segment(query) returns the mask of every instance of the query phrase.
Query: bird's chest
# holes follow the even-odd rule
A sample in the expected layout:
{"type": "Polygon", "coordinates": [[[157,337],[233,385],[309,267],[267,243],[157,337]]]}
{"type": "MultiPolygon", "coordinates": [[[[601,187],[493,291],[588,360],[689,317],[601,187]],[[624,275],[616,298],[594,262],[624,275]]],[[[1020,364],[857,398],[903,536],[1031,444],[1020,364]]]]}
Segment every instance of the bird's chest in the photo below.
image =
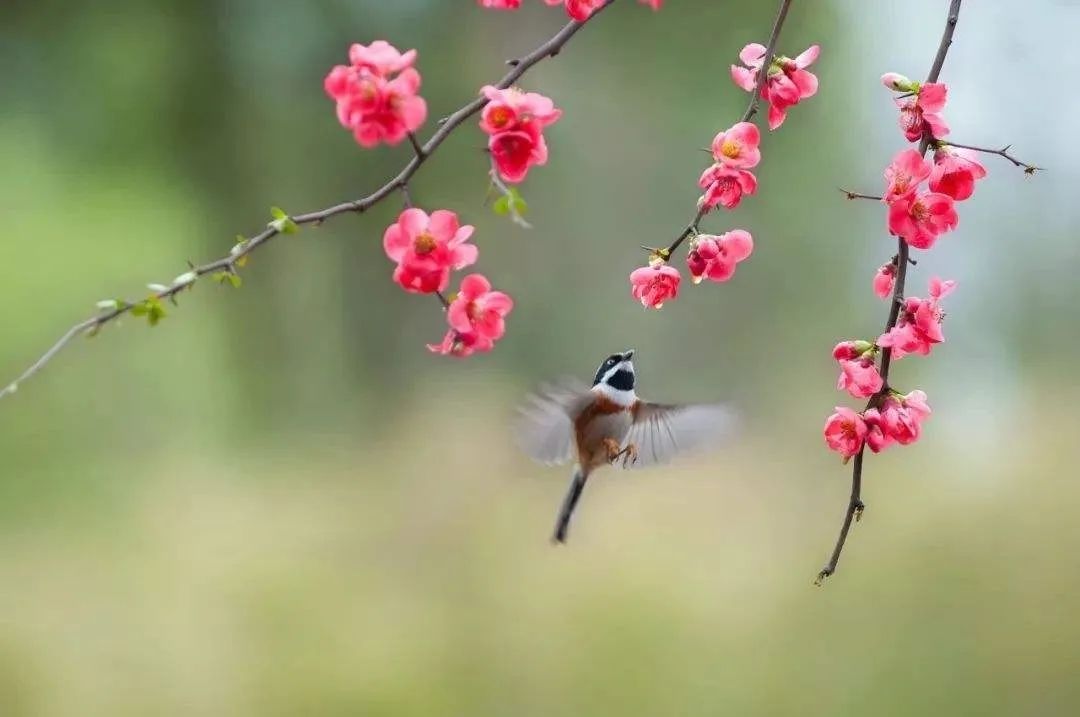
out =
{"type": "Polygon", "coordinates": [[[629,408],[603,398],[591,404],[578,417],[575,422],[575,434],[580,462],[584,465],[607,461],[607,450],[604,444],[604,439],[612,439],[621,444],[629,431],[632,421],[632,414],[629,408]]]}

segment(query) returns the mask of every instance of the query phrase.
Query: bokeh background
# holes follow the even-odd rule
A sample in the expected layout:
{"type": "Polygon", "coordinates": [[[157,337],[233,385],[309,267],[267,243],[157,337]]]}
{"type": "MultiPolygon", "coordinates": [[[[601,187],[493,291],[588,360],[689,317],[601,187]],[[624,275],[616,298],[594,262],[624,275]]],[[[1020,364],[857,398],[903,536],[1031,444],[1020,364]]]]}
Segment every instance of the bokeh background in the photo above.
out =
{"type": "MultiPolygon", "coordinates": [[[[882,168],[903,143],[881,72],[925,75],[941,34],[946,0],[795,2],[779,49],[790,55],[819,42],[821,91],[764,140],[759,194],[704,226],[751,229],[758,248],[729,284],[692,287],[657,314],[632,302],[625,275],[644,258],[637,245],[667,243],[689,219],[709,139],[739,116],[748,97],[729,82],[727,68],[745,42],[766,39],[775,3],[672,0],[657,14],[626,0],[607,12],[521,84],[554,96],[566,116],[548,132],[552,159],[523,185],[535,228],[526,232],[487,210],[483,136],[473,125],[457,131],[413,183],[420,206],[452,208],[477,227],[481,269],[517,298],[507,336],[494,353],[459,362],[426,352],[445,327],[436,303],[396,289],[379,242],[398,202],[277,241],[253,257],[240,290],[201,283],[157,329],[131,318],[71,347],[0,406],[0,713],[4,715],[753,715],[1076,714],[1080,571],[1077,386],[1080,151],[1072,127],[1080,99],[1061,85],[1080,70],[1072,45],[1080,7],[1070,2],[966,3],[943,76],[951,87],[947,116],[957,142],[1002,146],[1050,170],[1033,178],[994,156],[958,227],[913,269],[911,292],[922,293],[931,274],[958,279],[941,348],[895,366],[895,386],[926,389],[936,411],[920,444],[867,459],[864,520],[856,526],[838,574],[821,590],[810,584],[836,539],[850,474],[821,444],[822,419],[840,402],[830,350],[837,339],[876,336],[886,309],[869,291],[872,271],[894,252],[878,204],[845,201],[835,187],[877,192],[882,168]],[[665,400],[733,400],[747,419],[734,445],[662,470],[605,475],[590,485],[567,549],[546,542],[568,475],[532,465],[515,452],[506,423],[525,390],[555,374],[589,375],[608,352],[633,346],[644,394],[665,400]]],[[[230,248],[235,234],[257,232],[273,203],[297,213],[365,194],[408,159],[408,146],[363,152],[339,126],[320,83],[351,42],[382,38],[418,51],[433,123],[504,72],[503,60],[537,46],[566,20],[537,1],[516,14],[484,11],[468,0],[104,0],[6,0],[0,8],[0,371],[10,380],[100,298],[130,297],[230,248]]]]}

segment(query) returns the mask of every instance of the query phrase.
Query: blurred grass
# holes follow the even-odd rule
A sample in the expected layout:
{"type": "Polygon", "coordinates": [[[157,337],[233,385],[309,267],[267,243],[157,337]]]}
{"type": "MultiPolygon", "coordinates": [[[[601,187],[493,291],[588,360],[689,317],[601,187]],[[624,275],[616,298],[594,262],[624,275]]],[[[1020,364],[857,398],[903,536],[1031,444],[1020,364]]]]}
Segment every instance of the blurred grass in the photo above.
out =
{"type": "MultiPolygon", "coordinates": [[[[999,449],[995,466],[972,482],[960,459],[931,461],[923,454],[881,456],[868,465],[867,516],[856,528],[840,572],[821,590],[810,583],[834,535],[848,486],[832,462],[758,440],[742,441],[720,459],[691,461],[666,471],[609,473],[590,486],[569,546],[555,549],[546,539],[566,475],[523,465],[480,410],[448,423],[443,412],[418,410],[376,449],[356,451],[339,440],[317,440],[281,453],[184,457],[136,470],[150,477],[107,522],[83,516],[4,534],[0,567],[0,686],[4,714],[715,714],[914,714],[918,713],[1067,714],[1077,699],[1071,652],[1080,631],[1069,598],[1080,586],[1072,560],[1054,548],[1080,540],[1072,515],[1079,489],[1040,468],[1067,440],[1058,436],[1032,455],[999,449]],[[799,477],[763,471],[762,456],[800,471],[799,477]]],[[[1018,440],[1046,440],[1031,421],[1018,440]]]]}

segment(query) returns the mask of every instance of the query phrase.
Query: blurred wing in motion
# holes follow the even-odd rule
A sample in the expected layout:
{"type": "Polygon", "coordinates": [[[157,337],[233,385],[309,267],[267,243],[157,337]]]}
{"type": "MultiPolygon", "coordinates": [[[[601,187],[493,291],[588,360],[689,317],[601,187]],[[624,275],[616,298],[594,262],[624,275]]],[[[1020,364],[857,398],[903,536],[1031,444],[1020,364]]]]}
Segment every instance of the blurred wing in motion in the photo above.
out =
{"type": "Polygon", "coordinates": [[[667,462],[674,456],[716,447],[733,434],[736,426],[736,417],[732,408],[724,404],[669,405],[641,402],[635,412],[634,421],[624,442],[624,447],[633,443],[638,453],[638,460],[626,467],[646,467],[667,462]]]}
{"type": "Polygon", "coordinates": [[[578,380],[565,379],[557,383],[543,386],[534,393],[520,409],[516,428],[517,442],[523,451],[536,460],[549,465],[562,464],[575,458],[573,442],[574,438],[573,417],[577,415],[592,398],[588,386],[578,380]]]}

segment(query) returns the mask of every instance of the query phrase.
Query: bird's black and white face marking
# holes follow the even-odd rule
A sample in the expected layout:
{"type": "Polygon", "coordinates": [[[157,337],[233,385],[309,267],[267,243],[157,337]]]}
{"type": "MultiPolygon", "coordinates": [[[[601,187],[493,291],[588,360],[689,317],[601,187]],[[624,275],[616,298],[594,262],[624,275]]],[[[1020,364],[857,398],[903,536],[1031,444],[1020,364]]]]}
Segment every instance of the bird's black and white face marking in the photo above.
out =
{"type": "Polygon", "coordinates": [[[629,350],[622,353],[611,354],[599,367],[594,378],[593,389],[608,398],[624,405],[631,405],[636,401],[634,368],[632,362],[633,350],[629,350]]]}

